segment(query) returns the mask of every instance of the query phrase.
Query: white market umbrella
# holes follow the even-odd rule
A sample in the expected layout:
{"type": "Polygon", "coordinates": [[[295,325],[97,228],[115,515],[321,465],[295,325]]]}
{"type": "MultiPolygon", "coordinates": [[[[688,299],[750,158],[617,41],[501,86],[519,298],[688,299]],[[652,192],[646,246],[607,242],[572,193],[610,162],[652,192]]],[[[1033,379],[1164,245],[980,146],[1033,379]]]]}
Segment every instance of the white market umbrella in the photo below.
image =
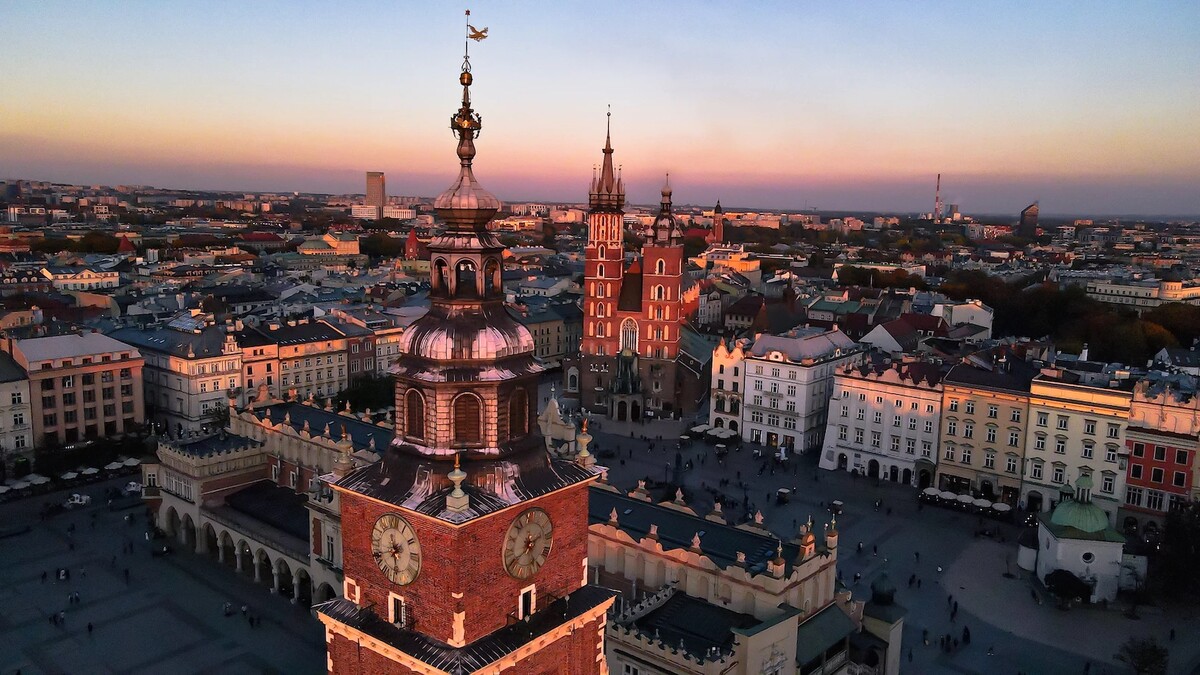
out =
{"type": "Polygon", "coordinates": [[[725,431],[722,429],[718,429],[714,428],[707,430],[707,434],[715,437],[719,437],[725,431]]]}
{"type": "Polygon", "coordinates": [[[706,424],[702,424],[691,428],[690,431],[694,433],[702,433],[709,430],[710,426],[706,424]]]}
{"type": "Polygon", "coordinates": [[[18,481],[11,484],[11,490],[22,490],[30,487],[29,483],[22,481],[18,481]]]}
{"type": "Polygon", "coordinates": [[[30,484],[35,485],[42,485],[48,483],[49,479],[43,476],[38,475],[34,475],[29,477],[30,484]]]}
{"type": "Polygon", "coordinates": [[[993,508],[998,512],[1007,512],[1011,510],[1011,506],[1006,503],[996,502],[998,503],[993,504],[993,508]]]}
{"type": "Polygon", "coordinates": [[[80,474],[89,476],[99,473],[99,470],[93,467],[87,467],[79,472],[80,474]]]}
{"type": "Polygon", "coordinates": [[[60,476],[61,479],[66,480],[72,480],[77,478],[79,474],[72,471],[68,471],[60,476]]]}
{"type": "Polygon", "coordinates": [[[141,460],[137,458],[130,458],[123,461],[124,466],[128,467],[132,467],[137,466],[141,463],[141,460]]]}
{"type": "Polygon", "coordinates": [[[719,451],[722,451],[726,449],[726,445],[724,444],[716,444],[715,448],[719,451]]]}
{"type": "Polygon", "coordinates": [[[124,468],[124,464],[119,462],[111,462],[103,467],[104,470],[111,471],[118,470],[124,468]]]}
{"type": "Polygon", "coordinates": [[[8,492],[12,489],[9,487],[4,485],[0,485],[0,494],[3,494],[8,492]]]}
{"type": "Polygon", "coordinates": [[[980,498],[973,501],[973,505],[977,507],[986,508],[990,507],[992,503],[988,500],[980,498]]]}
{"type": "Polygon", "coordinates": [[[948,491],[942,491],[939,495],[942,499],[950,500],[954,500],[958,497],[955,493],[948,491]]]}
{"type": "Polygon", "coordinates": [[[958,495],[957,499],[960,503],[969,504],[973,503],[974,499],[968,494],[958,495]]]}
{"type": "Polygon", "coordinates": [[[932,487],[928,487],[923,490],[923,494],[930,496],[939,496],[939,489],[932,487]]]}

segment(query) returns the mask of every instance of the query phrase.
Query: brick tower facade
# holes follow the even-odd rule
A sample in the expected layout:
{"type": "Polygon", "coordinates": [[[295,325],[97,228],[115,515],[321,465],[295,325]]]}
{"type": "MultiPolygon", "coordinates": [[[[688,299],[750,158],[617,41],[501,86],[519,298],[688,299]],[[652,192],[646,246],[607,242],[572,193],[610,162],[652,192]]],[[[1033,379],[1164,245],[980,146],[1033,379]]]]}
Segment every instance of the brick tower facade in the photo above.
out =
{"type": "Polygon", "coordinates": [[[659,214],[644,232],[640,255],[626,263],[624,217],[625,187],[619,175],[613,171],[613,152],[610,133],[606,139],[600,173],[594,177],[589,194],[588,237],[585,249],[584,314],[583,338],[579,355],[564,362],[564,388],[568,396],[579,397],[583,409],[618,421],[639,420],[646,416],[669,416],[679,411],[690,412],[691,397],[685,395],[679,365],[681,332],[685,324],[683,296],[685,262],[682,229],[671,209],[671,187],[664,186],[659,214]]]}
{"type": "Polygon", "coordinates": [[[614,594],[587,584],[587,487],[601,472],[586,453],[573,460],[549,456],[535,430],[538,366],[530,333],[504,311],[500,269],[503,247],[487,226],[501,204],[477,183],[471,167],[481,120],[470,106],[470,61],[463,62],[463,101],[450,124],[459,139],[460,176],[434,203],[447,228],[428,245],[432,275],[431,310],[405,332],[393,373],[396,377],[395,440],[377,463],[353,471],[346,456],[329,480],[341,507],[345,596],[317,607],[325,627],[330,674],[417,673],[608,673],[604,656],[604,617],[614,594]]]}

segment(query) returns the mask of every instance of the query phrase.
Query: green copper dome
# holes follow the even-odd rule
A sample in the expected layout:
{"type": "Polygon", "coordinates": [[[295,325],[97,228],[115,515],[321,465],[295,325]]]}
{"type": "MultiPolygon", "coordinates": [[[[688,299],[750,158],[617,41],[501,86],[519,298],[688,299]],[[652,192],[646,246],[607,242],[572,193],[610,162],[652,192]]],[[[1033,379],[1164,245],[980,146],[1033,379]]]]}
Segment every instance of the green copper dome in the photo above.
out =
{"type": "Polygon", "coordinates": [[[1055,508],[1051,517],[1051,522],[1057,525],[1074,528],[1082,532],[1091,533],[1103,531],[1109,527],[1107,514],[1099,507],[1090,502],[1090,493],[1093,483],[1090,475],[1085,474],[1079,478],[1076,484],[1077,499],[1065,499],[1055,508]]]}

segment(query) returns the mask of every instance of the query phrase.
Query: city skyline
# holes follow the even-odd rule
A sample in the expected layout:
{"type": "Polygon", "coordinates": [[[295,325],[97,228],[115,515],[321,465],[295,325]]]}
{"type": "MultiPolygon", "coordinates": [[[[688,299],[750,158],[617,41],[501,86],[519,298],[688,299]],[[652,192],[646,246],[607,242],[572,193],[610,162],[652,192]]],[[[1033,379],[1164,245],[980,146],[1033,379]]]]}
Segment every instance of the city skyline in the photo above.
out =
{"type": "MultiPolygon", "coordinates": [[[[717,7],[617,5],[611,10],[497,4],[477,9],[478,26],[489,26],[491,38],[476,49],[477,101],[489,119],[479,168],[502,199],[582,202],[604,131],[606,105],[613,104],[613,140],[633,203],[652,204],[668,170],[679,202],[769,208],[914,212],[932,210],[934,175],[943,173],[943,197],[970,213],[1013,213],[1039,199],[1046,214],[1200,214],[1194,186],[1200,179],[1200,139],[1192,123],[1200,109],[1200,86],[1190,76],[1200,64],[1200,47],[1186,40],[1200,9],[1172,2],[1140,7],[1136,15],[1119,5],[1048,7],[1018,4],[968,8],[925,3],[913,8],[798,9],[771,3],[730,14],[717,7]]],[[[451,63],[460,58],[462,14],[439,8],[356,5],[338,12],[316,5],[285,15],[283,6],[225,7],[217,12],[181,5],[100,7],[65,3],[15,8],[3,32],[11,62],[9,95],[0,104],[0,160],[7,177],[91,184],[144,184],[202,190],[361,192],[363,171],[385,171],[394,194],[436,195],[447,178],[437,161],[446,123],[442,102],[455,83],[437,68],[417,67],[420,62],[451,63]],[[181,30],[214,38],[180,45],[181,30]],[[345,13],[372,16],[372,22],[345,22],[345,13]],[[107,40],[120,27],[137,39],[107,40]],[[417,35],[404,32],[407,25],[431,26],[417,35]]]]}

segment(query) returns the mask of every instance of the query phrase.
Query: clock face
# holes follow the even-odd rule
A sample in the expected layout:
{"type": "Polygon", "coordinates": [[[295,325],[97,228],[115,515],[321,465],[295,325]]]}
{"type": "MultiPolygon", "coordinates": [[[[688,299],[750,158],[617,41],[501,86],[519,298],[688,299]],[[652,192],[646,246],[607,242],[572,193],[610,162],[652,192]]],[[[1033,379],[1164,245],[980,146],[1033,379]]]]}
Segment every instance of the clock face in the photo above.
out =
{"type": "Polygon", "coordinates": [[[503,561],[506,571],[516,579],[527,579],[536,574],[547,558],[551,550],[553,542],[553,531],[550,516],[542,509],[532,508],[525,511],[516,518],[508,530],[503,549],[503,561]]]}
{"type": "Polygon", "coordinates": [[[421,549],[416,534],[407,521],[397,514],[385,514],[376,521],[372,533],[372,554],[377,564],[390,581],[399,585],[411,584],[419,574],[421,562],[421,549]]]}

